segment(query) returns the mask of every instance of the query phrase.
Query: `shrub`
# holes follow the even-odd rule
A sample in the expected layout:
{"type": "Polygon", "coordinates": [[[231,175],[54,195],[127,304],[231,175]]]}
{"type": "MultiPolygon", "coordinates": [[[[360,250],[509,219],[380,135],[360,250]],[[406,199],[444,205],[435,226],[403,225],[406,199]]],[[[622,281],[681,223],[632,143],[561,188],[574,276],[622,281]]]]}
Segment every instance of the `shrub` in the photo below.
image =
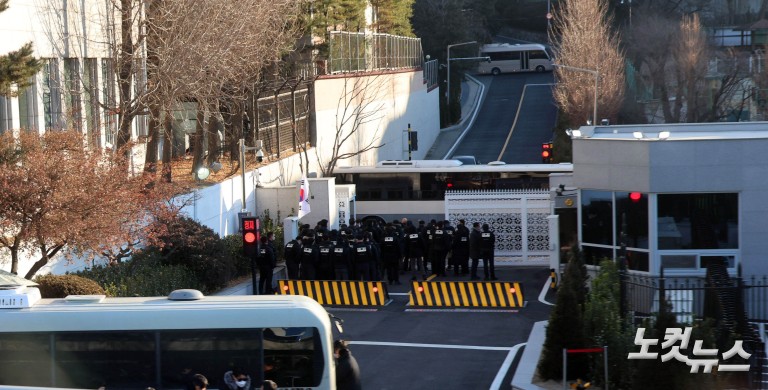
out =
{"type": "Polygon", "coordinates": [[[144,250],[149,252],[156,251],[160,256],[163,265],[183,266],[193,272],[202,283],[204,292],[214,291],[226,285],[236,273],[234,260],[226,249],[223,242],[213,230],[187,217],[177,217],[172,219],[157,222],[166,225],[165,233],[158,237],[163,244],[159,247],[149,247],[144,250]]]}
{"type": "Polygon", "coordinates": [[[69,295],[96,295],[105,294],[104,290],[97,282],[87,278],[71,274],[61,275],[49,275],[38,276],[34,281],[39,284],[39,289],[43,298],[63,298],[69,295]]]}
{"type": "Polygon", "coordinates": [[[226,236],[222,239],[224,248],[230,258],[233,259],[233,263],[235,271],[235,276],[242,276],[249,275],[251,271],[251,266],[250,261],[243,253],[243,239],[241,234],[234,234],[226,236]]]}
{"type": "Polygon", "coordinates": [[[110,296],[126,297],[135,296],[166,296],[175,289],[189,288],[203,290],[203,285],[192,272],[182,265],[163,265],[160,256],[156,251],[142,251],[135,254],[131,261],[109,266],[98,266],[86,271],[82,271],[77,274],[94,280],[101,284],[110,296]]]}

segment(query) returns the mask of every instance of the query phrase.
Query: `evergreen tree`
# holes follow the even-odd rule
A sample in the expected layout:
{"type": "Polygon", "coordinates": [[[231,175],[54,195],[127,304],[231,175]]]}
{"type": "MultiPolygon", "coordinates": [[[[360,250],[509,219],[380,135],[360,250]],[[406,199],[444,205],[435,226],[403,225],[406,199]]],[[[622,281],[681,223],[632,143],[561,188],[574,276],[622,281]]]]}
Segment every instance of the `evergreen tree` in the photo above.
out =
{"type": "MultiPolygon", "coordinates": [[[[11,86],[16,85],[17,91],[21,91],[26,87],[30,85],[30,78],[36,74],[42,66],[41,62],[33,57],[33,47],[31,42],[28,42],[19,49],[0,56],[0,95],[5,96],[10,96],[15,95],[11,86]]],[[[8,9],[8,0],[0,0],[0,13],[8,9]]]]}
{"type": "MultiPolygon", "coordinates": [[[[674,359],[666,362],[661,362],[661,355],[667,351],[660,348],[667,328],[680,328],[675,316],[671,311],[671,307],[666,298],[664,290],[659,289],[659,310],[655,317],[655,323],[646,321],[644,325],[645,330],[644,339],[658,339],[657,345],[651,345],[648,352],[660,354],[654,359],[643,359],[637,360],[637,367],[632,385],[632,389],[643,390],[685,389],[685,376],[690,375],[688,366],[674,359]]],[[[640,347],[636,346],[633,352],[637,352],[640,347]]]]}
{"type": "MultiPolygon", "coordinates": [[[[563,278],[557,292],[556,303],[551,313],[546,332],[546,337],[543,348],[542,358],[538,365],[539,375],[546,380],[551,379],[558,380],[562,379],[563,349],[583,348],[588,346],[584,331],[583,306],[586,299],[586,271],[581,254],[578,248],[574,248],[570,254],[563,278]]],[[[568,378],[579,377],[584,378],[588,373],[587,359],[582,353],[568,356],[568,378]]]]}
{"type": "MultiPolygon", "coordinates": [[[[592,282],[585,308],[585,330],[593,346],[608,346],[608,359],[610,388],[628,388],[630,375],[631,363],[627,359],[627,354],[633,351],[634,328],[623,321],[620,311],[620,284],[617,266],[612,260],[606,259],[600,263],[600,270],[592,282]]],[[[592,379],[602,386],[604,381],[604,355],[592,355],[592,379]]]]}
{"type": "Polygon", "coordinates": [[[403,36],[414,36],[410,20],[413,8],[414,0],[371,0],[371,5],[376,16],[376,21],[375,28],[377,32],[403,36]]]}

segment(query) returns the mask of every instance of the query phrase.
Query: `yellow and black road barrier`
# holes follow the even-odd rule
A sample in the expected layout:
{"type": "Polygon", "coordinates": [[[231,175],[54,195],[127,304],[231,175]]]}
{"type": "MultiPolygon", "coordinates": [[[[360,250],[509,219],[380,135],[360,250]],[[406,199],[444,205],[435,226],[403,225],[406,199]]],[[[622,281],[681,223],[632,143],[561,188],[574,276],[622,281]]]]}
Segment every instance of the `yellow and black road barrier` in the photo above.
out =
{"type": "Polygon", "coordinates": [[[518,308],[524,306],[524,298],[522,290],[518,282],[484,282],[454,281],[413,281],[410,296],[410,305],[414,306],[435,307],[499,307],[518,308]]]}
{"type": "Polygon", "coordinates": [[[391,300],[385,283],[378,281],[369,282],[365,281],[331,281],[309,280],[279,280],[279,294],[284,295],[303,295],[314,299],[319,303],[323,305],[336,306],[383,306],[389,303],[391,300]]]}

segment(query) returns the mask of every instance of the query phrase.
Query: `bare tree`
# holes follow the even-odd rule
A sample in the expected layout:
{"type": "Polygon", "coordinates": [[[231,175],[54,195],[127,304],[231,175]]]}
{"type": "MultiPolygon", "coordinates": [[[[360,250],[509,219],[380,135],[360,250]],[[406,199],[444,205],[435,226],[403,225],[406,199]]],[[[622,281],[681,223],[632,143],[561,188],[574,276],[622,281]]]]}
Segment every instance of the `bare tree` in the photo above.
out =
{"type": "MultiPolygon", "coordinates": [[[[599,75],[598,114],[599,118],[610,118],[615,120],[624,98],[624,55],[619,46],[619,35],[611,29],[612,18],[607,14],[607,0],[563,0],[555,18],[554,29],[549,33],[557,54],[557,64],[596,71],[599,75]]],[[[556,68],[558,82],[554,88],[554,97],[561,108],[572,124],[582,123],[592,116],[594,95],[595,76],[591,73],[575,71],[564,68],[556,68]]]]}
{"type": "MultiPolygon", "coordinates": [[[[202,117],[208,124],[197,126],[200,131],[193,137],[201,139],[194,150],[194,169],[203,164],[202,138],[208,139],[209,163],[219,152],[220,143],[213,142],[218,136],[219,123],[231,128],[229,132],[225,130],[224,149],[234,150],[233,146],[242,135],[242,111],[247,97],[264,70],[292,49],[301,29],[297,15],[301,2],[290,0],[249,0],[242,2],[230,2],[182,0],[166,0],[151,13],[149,30],[157,37],[157,44],[151,44],[152,59],[148,71],[152,82],[160,86],[163,92],[156,100],[163,102],[193,101],[198,103],[198,110],[206,112],[202,117]],[[226,107],[230,114],[239,120],[227,120],[220,111],[226,107]]],[[[164,159],[163,164],[170,163],[164,159]]]]}
{"type": "Polygon", "coordinates": [[[665,15],[661,15],[654,10],[644,9],[637,17],[638,22],[632,29],[628,47],[640,70],[641,77],[645,80],[657,100],[657,105],[651,105],[651,115],[660,110],[663,121],[667,123],[688,122],[707,122],[720,120],[735,112],[743,111],[746,104],[752,97],[752,89],[749,85],[748,77],[736,53],[730,50],[716,50],[708,40],[697,14],[683,15],[679,23],[665,15]]]}
{"type": "MultiPolygon", "coordinates": [[[[709,56],[706,38],[706,34],[703,30],[697,13],[692,15],[684,15],[680,23],[680,35],[673,58],[677,65],[678,78],[687,106],[687,122],[694,122],[700,101],[697,96],[697,85],[707,74],[707,60],[709,56]]],[[[675,102],[677,107],[681,107],[684,99],[679,99],[675,102]]]]}
{"type": "Polygon", "coordinates": [[[339,161],[361,155],[367,152],[384,146],[384,144],[378,144],[378,126],[371,132],[370,125],[382,119],[383,115],[382,110],[384,103],[380,100],[383,96],[383,80],[379,75],[373,76],[349,77],[345,78],[341,96],[337,102],[335,120],[330,148],[326,148],[323,144],[321,135],[318,133],[318,144],[315,149],[317,160],[323,176],[327,177],[332,175],[339,161]]]}

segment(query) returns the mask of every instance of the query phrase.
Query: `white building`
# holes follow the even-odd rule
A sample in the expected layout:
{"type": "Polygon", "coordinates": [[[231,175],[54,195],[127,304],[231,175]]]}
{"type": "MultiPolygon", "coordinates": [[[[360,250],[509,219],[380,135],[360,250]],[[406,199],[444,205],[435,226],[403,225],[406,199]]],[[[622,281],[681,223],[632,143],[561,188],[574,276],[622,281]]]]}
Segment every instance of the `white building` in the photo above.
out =
{"type": "Polygon", "coordinates": [[[768,263],[765,259],[768,249],[768,202],[764,199],[768,189],[768,153],[768,122],[744,122],[740,123],[713,123],[613,126],[587,126],[573,132],[573,183],[579,190],[578,239],[589,263],[604,258],[616,258],[621,252],[621,232],[625,234],[629,270],[658,276],[663,266],[665,275],[702,276],[709,262],[725,261],[732,276],[740,268],[744,276],[768,274],[768,263]]]}
{"type": "MultiPolygon", "coordinates": [[[[93,144],[102,147],[113,144],[117,129],[117,116],[113,109],[116,99],[116,86],[113,53],[110,43],[116,41],[115,20],[119,21],[110,2],[97,1],[37,0],[33,1],[11,0],[8,9],[0,14],[0,53],[6,53],[17,49],[27,42],[33,43],[36,56],[43,61],[43,69],[34,79],[31,86],[18,92],[18,97],[8,98],[0,96],[0,132],[21,129],[43,131],[52,129],[75,128],[86,133],[93,144]]],[[[134,137],[146,133],[146,119],[139,117],[134,124],[134,137]]]]}

